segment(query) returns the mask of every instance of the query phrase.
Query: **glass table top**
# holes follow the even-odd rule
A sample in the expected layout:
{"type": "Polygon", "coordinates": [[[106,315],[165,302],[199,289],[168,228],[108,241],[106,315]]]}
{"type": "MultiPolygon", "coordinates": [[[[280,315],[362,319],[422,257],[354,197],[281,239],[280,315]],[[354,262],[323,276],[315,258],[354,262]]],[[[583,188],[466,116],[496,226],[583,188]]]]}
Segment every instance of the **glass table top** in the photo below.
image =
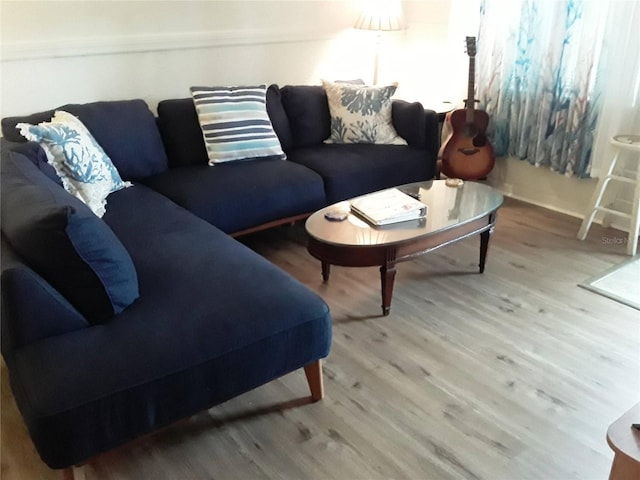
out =
{"type": "Polygon", "coordinates": [[[482,217],[498,209],[503,204],[503,195],[491,187],[477,182],[467,181],[460,187],[448,187],[443,179],[398,186],[399,190],[410,193],[419,193],[421,202],[427,205],[427,214],[425,218],[396,223],[383,226],[373,226],[350,211],[349,201],[340,202],[319,210],[308,218],[305,225],[309,235],[319,241],[330,244],[345,246],[365,246],[388,245],[435,234],[482,217]],[[329,221],[324,216],[325,212],[338,209],[349,213],[345,221],[329,221]]]}

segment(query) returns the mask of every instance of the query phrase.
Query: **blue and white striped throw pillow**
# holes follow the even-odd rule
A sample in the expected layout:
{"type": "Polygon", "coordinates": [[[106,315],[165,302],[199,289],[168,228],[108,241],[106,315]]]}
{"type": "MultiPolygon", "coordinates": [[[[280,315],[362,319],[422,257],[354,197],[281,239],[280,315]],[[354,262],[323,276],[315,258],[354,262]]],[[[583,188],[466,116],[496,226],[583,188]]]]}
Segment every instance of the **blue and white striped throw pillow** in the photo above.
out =
{"type": "Polygon", "coordinates": [[[257,86],[197,87],[190,88],[203,134],[210,165],[236,160],[254,159],[268,157],[280,159],[286,158],[266,110],[266,84],[257,86]]]}

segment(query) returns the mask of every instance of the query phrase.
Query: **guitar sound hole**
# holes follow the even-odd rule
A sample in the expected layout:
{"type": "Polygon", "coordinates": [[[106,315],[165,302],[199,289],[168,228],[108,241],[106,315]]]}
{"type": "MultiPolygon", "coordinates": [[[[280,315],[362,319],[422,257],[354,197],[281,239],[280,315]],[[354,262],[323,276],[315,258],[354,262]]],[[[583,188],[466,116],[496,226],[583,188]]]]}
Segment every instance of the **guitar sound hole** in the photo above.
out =
{"type": "Polygon", "coordinates": [[[487,139],[486,135],[482,134],[479,134],[474,137],[473,142],[472,142],[475,147],[484,147],[487,143],[487,139]]]}
{"type": "Polygon", "coordinates": [[[463,135],[468,138],[474,138],[478,134],[478,130],[476,126],[474,124],[470,123],[465,123],[465,124],[462,130],[463,135]]]}

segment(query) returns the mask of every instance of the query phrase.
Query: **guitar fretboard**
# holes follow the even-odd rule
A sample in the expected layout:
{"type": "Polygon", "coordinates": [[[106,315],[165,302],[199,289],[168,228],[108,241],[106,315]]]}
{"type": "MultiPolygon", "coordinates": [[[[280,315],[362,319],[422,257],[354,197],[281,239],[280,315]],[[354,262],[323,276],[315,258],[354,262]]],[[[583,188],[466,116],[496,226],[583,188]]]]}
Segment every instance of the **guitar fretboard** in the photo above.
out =
{"type": "Polygon", "coordinates": [[[467,123],[474,123],[474,106],[475,102],[474,93],[475,88],[474,84],[475,74],[475,56],[470,55],[469,58],[468,86],[467,100],[466,111],[466,119],[467,123]]]}

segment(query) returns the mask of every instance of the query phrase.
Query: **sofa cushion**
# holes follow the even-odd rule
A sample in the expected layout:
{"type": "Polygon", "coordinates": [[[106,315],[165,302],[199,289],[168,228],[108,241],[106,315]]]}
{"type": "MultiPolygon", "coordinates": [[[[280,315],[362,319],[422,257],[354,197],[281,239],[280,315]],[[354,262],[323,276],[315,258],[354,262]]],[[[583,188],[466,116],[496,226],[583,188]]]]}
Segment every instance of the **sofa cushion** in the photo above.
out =
{"type": "Polygon", "coordinates": [[[42,122],[49,121],[55,113],[55,109],[22,116],[3,117],[1,121],[3,139],[11,142],[22,143],[26,142],[26,140],[21,134],[19,128],[17,128],[17,123],[23,123],[38,124],[42,122]]]}
{"type": "Polygon", "coordinates": [[[42,122],[36,125],[21,122],[17,125],[21,133],[27,140],[39,143],[57,174],[60,178],[65,189],[70,193],[85,203],[99,218],[105,213],[106,198],[108,194],[127,186],[122,180],[110,159],[83,124],[75,117],[67,112],[57,110],[50,122],[42,122]]]}
{"type": "MultiPolygon", "coordinates": [[[[123,313],[104,325],[45,340],[17,351],[11,378],[22,379],[14,388],[35,445],[44,461],[51,467],[58,468],[81,462],[88,457],[219,403],[327,355],[331,340],[331,322],[327,305],[314,293],[283,271],[230,237],[142,184],[113,193],[105,219],[127,248],[138,268],[141,297],[123,313]]],[[[301,377],[300,390],[305,391],[306,385],[301,377]]]]}
{"type": "Polygon", "coordinates": [[[303,86],[287,85],[282,88],[282,103],[290,122],[294,148],[298,148],[321,144],[326,139],[330,136],[330,117],[326,94],[322,86],[303,86]]]}
{"type": "Polygon", "coordinates": [[[434,175],[435,153],[429,159],[429,153],[424,150],[409,146],[389,145],[357,144],[325,144],[320,146],[297,149],[290,153],[289,163],[299,163],[315,171],[324,179],[327,202],[332,203],[393,186],[431,179],[434,175]]]}
{"type": "MultiPolygon", "coordinates": [[[[167,167],[167,157],[152,113],[143,100],[126,100],[122,101],[107,101],[83,104],[72,104],[61,106],[56,110],[64,110],[79,118],[110,158],[124,180],[135,180],[164,171],[167,167]]],[[[7,117],[2,120],[3,135],[10,141],[24,141],[15,127],[19,123],[27,123],[36,124],[50,119],[55,111],[48,111],[22,117],[7,117]]]]}
{"type": "Polygon", "coordinates": [[[2,158],[2,202],[1,221],[2,231],[12,248],[37,272],[65,297],[91,323],[101,322],[122,311],[138,297],[138,285],[136,271],[128,253],[109,227],[86,206],[44,175],[27,159],[21,154],[11,153],[2,158]]]}
{"type": "Polygon", "coordinates": [[[137,180],[166,170],[168,166],[167,158],[153,114],[143,100],[99,102],[81,105],[70,106],[64,109],[79,117],[112,160],[124,180],[137,180]]]}
{"type": "Polygon", "coordinates": [[[160,101],[157,108],[158,112],[157,122],[167,154],[169,166],[174,167],[192,165],[205,165],[209,160],[197,114],[192,98],[183,98],[181,99],[172,99],[160,101]]]}
{"type": "Polygon", "coordinates": [[[331,121],[331,137],[324,142],[328,143],[366,143],[406,145],[406,141],[398,135],[392,123],[392,104],[391,97],[396,92],[397,85],[381,86],[369,86],[323,81],[323,86],[327,94],[331,121]]]}
{"type": "MultiPolygon", "coordinates": [[[[398,134],[406,140],[409,145],[420,148],[432,147],[426,139],[427,125],[427,120],[435,120],[432,116],[428,116],[425,112],[424,107],[418,102],[411,103],[401,100],[394,100],[392,103],[392,120],[394,127],[398,134]]],[[[438,130],[435,125],[429,125],[429,132],[433,127],[435,134],[438,130]]]]}
{"type": "Polygon", "coordinates": [[[314,172],[298,164],[276,160],[257,160],[252,162],[235,162],[217,165],[213,168],[205,166],[196,166],[173,168],[164,173],[145,179],[144,183],[213,225],[228,233],[234,233],[269,222],[293,216],[312,212],[326,204],[322,178],[314,172]]]}
{"type": "Polygon", "coordinates": [[[250,160],[260,158],[285,159],[285,155],[274,131],[266,109],[266,85],[242,86],[190,87],[202,131],[210,165],[239,160],[250,160]]]}
{"type": "Polygon", "coordinates": [[[274,129],[279,139],[281,145],[285,152],[293,147],[293,141],[290,123],[282,103],[282,95],[281,91],[277,85],[271,84],[267,90],[266,98],[267,102],[267,111],[272,123],[274,129]]]}

